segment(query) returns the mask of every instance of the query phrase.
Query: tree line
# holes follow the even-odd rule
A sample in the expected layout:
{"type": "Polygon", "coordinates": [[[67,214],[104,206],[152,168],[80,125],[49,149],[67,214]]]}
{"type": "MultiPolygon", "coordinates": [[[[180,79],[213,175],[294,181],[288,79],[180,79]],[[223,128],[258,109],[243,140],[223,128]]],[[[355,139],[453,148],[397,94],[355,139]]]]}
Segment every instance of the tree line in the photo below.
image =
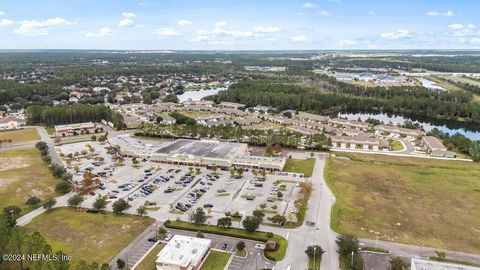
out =
{"type": "Polygon", "coordinates": [[[44,124],[48,126],[85,122],[91,121],[95,122],[99,122],[103,119],[112,122],[117,129],[120,129],[124,127],[123,117],[117,112],[112,111],[111,109],[105,106],[101,105],[75,104],[71,105],[45,106],[34,105],[27,108],[26,112],[27,122],[29,125],[44,124]]]}
{"type": "Polygon", "coordinates": [[[205,126],[198,124],[184,124],[166,125],[143,123],[141,130],[134,135],[141,136],[171,138],[211,139],[215,139],[227,141],[233,141],[246,143],[257,146],[278,145],[287,148],[297,148],[302,145],[311,150],[323,150],[328,149],[331,145],[331,139],[322,133],[311,135],[303,135],[299,133],[285,130],[276,131],[270,130],[246,130],[239,126],[231,125],[205,126]]]}
{"type": "Polygon", "coordinates": [[[228,101],[242,103],[249,107],[260,105],[270,106],[282,110],[292,109],[323,114],[328,114],[342,110],[380,111],[394,113],[403,113],[420,116],[427,116],[440,119],[456,119],[461,118],[467,121],[480,122],[480,104],[470,101],[469,93],[439,93],[422,89],[402,87],[396,88],[368,88],[367,90],[353,86],[337,85],[333,91],[324,92],[299,86],[294,84],[268,80],[246,80],[233,85],[226,91],[221,91],[216,95],[207,98],[216,102],[228,101]]]}

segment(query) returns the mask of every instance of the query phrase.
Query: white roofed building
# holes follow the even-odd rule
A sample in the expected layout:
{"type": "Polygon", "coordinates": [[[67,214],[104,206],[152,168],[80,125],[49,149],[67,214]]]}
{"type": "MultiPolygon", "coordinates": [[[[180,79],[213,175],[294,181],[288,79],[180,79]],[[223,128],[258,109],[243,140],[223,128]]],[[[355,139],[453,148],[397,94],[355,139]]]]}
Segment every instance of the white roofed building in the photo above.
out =
{"type": "Polygon", "coordinates": [[[209,253],[212,241],[208,239],[198,238],[179,235],[175,235],[157,255],[156,266],[156,270],[195,270],[199,269],[202,263],[209,253]]]}

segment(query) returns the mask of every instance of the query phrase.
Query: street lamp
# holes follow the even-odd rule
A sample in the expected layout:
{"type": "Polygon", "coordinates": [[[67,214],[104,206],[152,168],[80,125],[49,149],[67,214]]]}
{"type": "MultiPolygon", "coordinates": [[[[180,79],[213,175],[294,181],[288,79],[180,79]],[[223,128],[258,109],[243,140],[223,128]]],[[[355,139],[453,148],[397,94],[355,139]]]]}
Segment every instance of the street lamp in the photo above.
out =
{"type": "Polygon", "coordinates": [[[354,251],[352,251],[351,254],[351,269],[353,269],[353,265],[354,251]]]}
{"type": "Polygon", "coordinates": [[[313,249],[314,253],[313,254],[313,270],[315,270],[316,266],[315,268],[315,258],[316,250],[316,246],[314,246],[313,249]]]}

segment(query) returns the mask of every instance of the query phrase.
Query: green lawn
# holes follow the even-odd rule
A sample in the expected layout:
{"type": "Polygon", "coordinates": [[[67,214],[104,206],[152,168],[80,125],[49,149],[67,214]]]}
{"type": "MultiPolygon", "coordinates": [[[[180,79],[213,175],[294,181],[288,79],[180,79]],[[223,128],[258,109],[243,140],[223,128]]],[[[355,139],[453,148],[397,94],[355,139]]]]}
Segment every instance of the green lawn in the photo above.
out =
{"type": "Polygon", "coordinates": [[[231,255],[232,254],[224,252],[216,251],[211,251],[200,269],[203,270],[220,270],[224,269],[231,255]]]}
{"type": "Polygon", "coordinates": [[[396,140],[389,140],[389,145],[391,150],[394,151],[402,151],[404,148],[403,144],[400,141],[396,140]]]}
{"type": "Polygon", "coordinates": [[[43,201],[47,200],[55,196],[54,186],[61,181],[54,178],[48,168],[48,165],[42,161],[39,150],[32,148],[23,148],[25,149],[7,150],[0,152],[0,209],[10,205],[15,205],[23,209],[22,215],[31,210],[24,202],[31,196],[36,196],[43,201]]]}
{"type": "Polygon", "coordinates": [[[101,264],[107,262],[117,254],[149,226],[155,221],[153,219],[131,215],[124,215],[118,216],[110,213],[106,214],[94,214],[81,212],[77,212],[72,208],[56,208],[41,215],[35,218],[25,227],[27,231],[31,232],[36,231],[40,232],[50,245],[54,251],[61,250],[72,257],[72,265],[76,265],[77,262],[82,259],[88,262],[97,262],[101,264]]]}
{"type": "Polygon", "coordinates": [[[305,177],[311,177],[312,174],[314,169],[315,164],[315,160],[314,158],[304,159],[296,159],[290,158],[292,159],[287,159],[287,160],[283,169],[284,172],[303,173],[305,177]]]}
{"type": "Polygon", "coordinates": [[[157,254],[163,249],[164,245],[162,244],[161,244],[152,249],[152,250],[141,262],[135,269],[138,270],[155,270],[156,268],[156,264],[157,254]]]}
{"type": "MultiPolygon", "coordinates": [[[[170,221],[165,223],[165,227],[193,231],[201,231],[204,233],[209,233],[222,235],[264,242],[270,239],[265,232],[257,231],[250,233],[245,230],[236,228],[221,228],[216,226],[208,225],[202,225],[198,226],[193,224],[181,221],[170,221]]],[[[276,251],[265,251],[265,256],[273,260],[279,261],[283,259],[285,255],[288,245],[288,241],[283,237],[279,235],[274,234],[272,239],[276,241],[279,247],[276,251]]]]}
{"type": "Polygon", "coordinates": [[[45,129],[48,135],[54,135],[55,133],[55,128],[53,127],[46,127],[45,129]]]}
{"type": "Polygon", "coordinates": [[[480,253],[480,212],[477,207],[480,203],[480,163],[399,157],[380,155],[336,154],[346,156],[351,160],[331,157],[327,160],[326,173],[327,183],[333,191],[337,199],[332,212],[332,228],[339,233],[351,233],[363,238],[375,238],[371,231],[380,232],[380,239],[384,240],[451,250],[480,253]]]}
{"type": "Polygon", "coordinates": [[[313,257],[308,257],[308,270],[320,270],[321,261],[321,257],[319,258],[316,257],[314,262],[313,257]]]}
{"type": "Polygon", "coordinates": [[[26,128],[28,129],[23,129],[8,131],[0,131],[0,140],[11,139],[13,143],[17,143],[21,142],[39,140],[41,139],[36,129],[34,128],[26,128]]]}

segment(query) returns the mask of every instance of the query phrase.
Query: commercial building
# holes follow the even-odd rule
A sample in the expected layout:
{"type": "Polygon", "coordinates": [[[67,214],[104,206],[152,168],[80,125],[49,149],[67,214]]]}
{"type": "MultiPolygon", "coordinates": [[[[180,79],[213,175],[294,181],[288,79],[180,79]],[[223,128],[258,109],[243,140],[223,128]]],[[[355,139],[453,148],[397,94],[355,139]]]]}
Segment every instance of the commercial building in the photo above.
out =
{"type": "Polygon", "coordinates": [[[156,270],[198,270],[202,263],[209,253],[212,241],[208,239],[184,236],[180,235],[175,235],[157,255],[156,266],[156,270]]]}
{"type": "Polygon", "coordinates": [[[76,133],[81,134],[89,132],[94,132],[97,127],[97,124],[90,122],[83,122],[85,123],[80,123],[61,125],[55,125],[55,131],[56,135],[62,135],[62,136],[76,133]]]}
{"type": "Polygon", "coordinates": [[[145,144],[131,138],[127,135],[118,135],[113,137],[109,138],[111,144],[120,146],[120,152],[126,156],[133,156],[143,158],[148,158],[152,161],[170,164],[207,167],[207,168],[216,167],[223,169],[227,169],[231,167],[242,167],[248,169],[282,170],[286,161],[286,157],[274,157],[252,156],[248,151],[248,147],[246,143],[223,142],[212,140],[195,140],[181,139],[169,142],[164,142],[157,146],[145,144]]]}
{"type": "Polygon", "coordinates": [[[411,260],[411,270],[480,270],[480,268],[478,267],[463,265],[449,263],[432,261],[428,260],[420,259],[415,258],[411,260]]]}
{"type": "Polygon", "coordinates": [[[25,120],[14,116],[7,116],[5,117],[1,117],[0,120],[0,130],[12,130],[17,129],[23,126],[25,126],[26,122],[25,120]]]}

